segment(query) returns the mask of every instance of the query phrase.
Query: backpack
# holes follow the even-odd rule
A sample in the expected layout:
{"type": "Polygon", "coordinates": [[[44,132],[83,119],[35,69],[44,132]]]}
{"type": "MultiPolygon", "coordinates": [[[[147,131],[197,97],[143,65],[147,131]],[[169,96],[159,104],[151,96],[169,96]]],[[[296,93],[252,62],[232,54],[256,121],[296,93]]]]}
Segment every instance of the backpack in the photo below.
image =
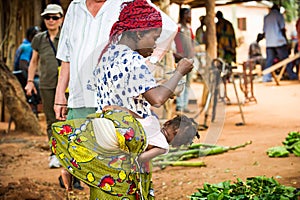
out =
{"type": "Polygon", "coordinates": [[[14,59],[14,71],[16,71],[20,70],[19,66],[21,53],[22,52],[21,48],[18,48],[16,51],[14,59]]]}

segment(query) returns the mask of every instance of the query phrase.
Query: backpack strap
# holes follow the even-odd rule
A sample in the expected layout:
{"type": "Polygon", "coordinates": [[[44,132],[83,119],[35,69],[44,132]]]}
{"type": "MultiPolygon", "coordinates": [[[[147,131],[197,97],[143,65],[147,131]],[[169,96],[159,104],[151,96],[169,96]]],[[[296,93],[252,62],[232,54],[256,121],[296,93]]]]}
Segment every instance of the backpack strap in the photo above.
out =
{"type": "MultiPolygon", "coordinates": [[[[50,38],[50,36],[48,31],[46,31],[47,36],[46,36],[53,50],[55,57],[56,55],[56,48],[55,48],[53,43],[50,38]]],[[[61,61],[56,58],[58,63],[58,66],[61,66],[61,61]]]]}

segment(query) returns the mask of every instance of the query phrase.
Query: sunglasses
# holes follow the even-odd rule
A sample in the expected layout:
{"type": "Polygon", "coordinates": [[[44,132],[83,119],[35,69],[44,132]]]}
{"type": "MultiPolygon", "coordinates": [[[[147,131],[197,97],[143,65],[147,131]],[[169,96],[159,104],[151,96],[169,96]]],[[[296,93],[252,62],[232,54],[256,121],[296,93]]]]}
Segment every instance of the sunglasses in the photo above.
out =
{"type": "Polygon", "coordinates": [[[61,18],[62,17],[54,16],[49,16],[48,15],[44,16],[45,21],[46,20],[51,20],[49,19],[56,20],[57,20],[61,18]]]}

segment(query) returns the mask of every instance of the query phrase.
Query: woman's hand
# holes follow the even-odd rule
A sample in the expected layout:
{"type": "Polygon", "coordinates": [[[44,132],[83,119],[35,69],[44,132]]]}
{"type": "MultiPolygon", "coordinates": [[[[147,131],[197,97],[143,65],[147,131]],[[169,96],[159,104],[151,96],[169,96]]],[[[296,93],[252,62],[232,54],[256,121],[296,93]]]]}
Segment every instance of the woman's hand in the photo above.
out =
{"type": "Polygon", "coordinates": [[[184,58],[180,60],[177,65],[176,71],[177,71],[184,76],[185,75],[190,72],[191,72],[194,66],[193,65],[194,60],[192,59],[191,59],[184,58]]]}

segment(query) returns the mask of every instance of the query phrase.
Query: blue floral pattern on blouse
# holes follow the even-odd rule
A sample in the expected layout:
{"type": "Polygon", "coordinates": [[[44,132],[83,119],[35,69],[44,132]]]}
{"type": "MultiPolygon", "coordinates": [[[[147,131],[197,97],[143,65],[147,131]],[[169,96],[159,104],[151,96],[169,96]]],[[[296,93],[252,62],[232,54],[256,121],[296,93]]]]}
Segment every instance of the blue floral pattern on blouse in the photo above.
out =
{"type": "Polygon", "coordinates": [[[94,88],[97,92],[97,102],[98,106],[97,110],[101,111],[105,105],[116,105],[128,108],[142,117],[145,117],[151,114],[150,108],[151,104],[141,95],[150,89],[157,86],[155,79],[151,73],[145,61],[145,58],[125,45],[119,45],[111,44],[103,55],[98,65],[93,73],[96,80],[90,81],[86,87],[90,89],[94,88]]]}

